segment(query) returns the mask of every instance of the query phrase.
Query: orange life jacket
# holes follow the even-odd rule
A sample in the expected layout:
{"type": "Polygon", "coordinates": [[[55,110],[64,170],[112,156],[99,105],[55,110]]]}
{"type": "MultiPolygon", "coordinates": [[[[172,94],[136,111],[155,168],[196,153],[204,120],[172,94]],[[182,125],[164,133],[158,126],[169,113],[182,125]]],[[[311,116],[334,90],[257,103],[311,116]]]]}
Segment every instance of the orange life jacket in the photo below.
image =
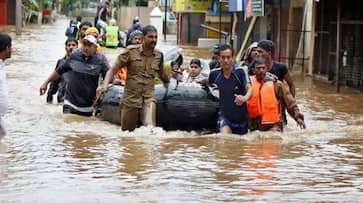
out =
{"type": "Polygon", "coordinates": [[[253,95],[247,102],[247,107],[250,118],[256,118],[261,115],[261,124],[271,124],[275,123],[280,122],[280,104],[276,97],[275,90],[275,82],[271,81],[261,83],[257,80],[255,76],[252,77],[252,89],[253,95]]]}
{"type": "Polygon", "coordinates": [[[119,69],[117,73],[117,77],[118,76],[120,80],[122,80],[126,81],[127,77],[127,68],[125,67],[123,67],[119,69]]]}

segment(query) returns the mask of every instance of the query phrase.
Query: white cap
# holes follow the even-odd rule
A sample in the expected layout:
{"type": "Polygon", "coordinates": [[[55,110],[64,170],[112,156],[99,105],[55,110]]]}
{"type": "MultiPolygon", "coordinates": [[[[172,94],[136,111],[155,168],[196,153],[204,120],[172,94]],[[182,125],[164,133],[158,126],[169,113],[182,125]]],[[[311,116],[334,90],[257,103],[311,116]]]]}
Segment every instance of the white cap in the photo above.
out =
{"type": "Polygon", "coordinates": [[[97,39],[92,35],[88,35],[84,37],[83,40],[86,40],[93,44],[97,46],[97,39]]]}

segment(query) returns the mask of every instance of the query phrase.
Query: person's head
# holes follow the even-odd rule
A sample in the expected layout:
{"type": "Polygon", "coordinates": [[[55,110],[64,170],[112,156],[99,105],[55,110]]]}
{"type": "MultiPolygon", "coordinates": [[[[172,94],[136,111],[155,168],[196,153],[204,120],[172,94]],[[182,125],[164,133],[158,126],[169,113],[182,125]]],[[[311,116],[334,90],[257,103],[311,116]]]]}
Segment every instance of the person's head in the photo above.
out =
{"type": "Polygon", "coordinates": [[[82,20],[82,16],[77,16],[76,19],[76,21],[81,22],[82,20]]]}
{"type": "Polygon", "coordinates": [[[227,69],[232,68],[233,62],[233,58],[234,52],[233,48],[229,45],[227,44],[223,44],[222,46],[221,44],[219,51],[220,49],[219,63],[221,68],[223,69],[227,69]]]}
{"type": "Polygon", "coordinates": [[[179,55],[175,61],[180,67],[183,63],[183,56],[184,55],[180,54],[179,55]]]}
{"type": "Polygon", "coordinates": [[[179,65],[176,61],[172,61],[170,64],[171,68],[171,76],[176,79],[178,77],[178,73],[181,72],[180,69],[179,65]]]}
{"type": "Polygon", "coordinates": [[[154,49],[157,43],[157,29],[152,25],[148,25],[144,27],[143,28],[142,32],[144,37],[143,40],[144,48],[149,49],[154,49]]]}
{"type": "Polygon", "coordinates": [[[4,60],[11,57],[12,47],[12,41],[11,37],[7,34],[3,33],[0,33],[0,59],[4,60]]]}
{"type": "Polygon", "coordinates": [[[99,32],[97,28],[95,27],[89,27],[85,32],[86,37],[88,35],[92,35],[97,39],[99,35],[99,32]]]}
{"type": "Polygon", "coordinates": [[[212,52],[212,59],[217,60],[218,62],[220,51],[220,44],[217,44],[213,47],[212,52]]]}
{"type": "Polygon", "coordinates": [[[264,57],[258,56],[252,61],[251,65],[251,69],[252,68],[257,80],[260,81],[262,81],[264,78],[266,74],[267,70],[266,59],[264,57]]]}
{"type": "Polygon", "coordinates": [[[68,38],[65,43],[65,48],[67,56],[69,56],[78,46],[78,41],[74,38],[68,38]]]}
{"type": "Polygon", "coordinates": [[[97,39],[92,35],[86,35],[82,40],[82,50],[83,54],[87,57],[89,57],[95,54],[97,50],[97,39]]]}
{"type": "Polygon", "coordinates": [[[87,22],[82,22],[79,27],[80,33],[80,38],[83,39],[86,35],[85,33],[88,28],[92,27],[92,23],[85,21],[87,22]]]}
{"type": "Polygon", "coordinates": [[[131,44],[140,44],[142,43],[143,35],[141,31],[137,30],[134,31],[130,34],[131,44]]]}
{"type": "Polygon", "coordinates": [[[198,59],[195,58],[191,60],[190,65],[190,72],[189,70],[191,77],[195,77],[199,75],[201,71],[202,67],[201,69],[201,61],[198,59]]]}
{"type": "Polygon", "coordinates": [[[257,58],[258,53],[257,48],[258,48],[258,44],[257,42],[253,42],[248,48],[245,55],[243,61],[247,64],[251,63],[256,56],[257,58]]]}
{"type": "Polygon", "coordinates": [[[257,51],[259,56],[264,57],[267,61],[271,61],[273,57],[274,53],[274,43],[272,41],[268,40],[261,40],[258,44],[257,51]]]}
{"type": "Polygon", "coordinates": [[[133,20],[133,24],[139,24],[140,22],[140,20],[138,16],[135,16],[133,20]]]}
{"type": "Polygon", "coordinates": [[[110,26],[115,26],[117,22],[116,21],[116,20],[112,18],[112,20],[111,18],[109,22],[110,26]]]}

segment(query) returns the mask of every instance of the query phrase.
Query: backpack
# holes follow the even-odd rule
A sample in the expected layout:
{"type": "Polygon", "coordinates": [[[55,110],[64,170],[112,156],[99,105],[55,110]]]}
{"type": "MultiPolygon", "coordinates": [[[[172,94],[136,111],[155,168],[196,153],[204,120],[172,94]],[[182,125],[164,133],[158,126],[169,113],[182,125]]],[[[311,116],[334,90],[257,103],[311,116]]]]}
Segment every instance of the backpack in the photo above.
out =
{"type": "Polygon", "coordinates": [[[70,20],[69,26],[66,30],[65,36],[66,35],[68,37],[77,38],[78,34],[78,22],[73,20],[70,20]]]}

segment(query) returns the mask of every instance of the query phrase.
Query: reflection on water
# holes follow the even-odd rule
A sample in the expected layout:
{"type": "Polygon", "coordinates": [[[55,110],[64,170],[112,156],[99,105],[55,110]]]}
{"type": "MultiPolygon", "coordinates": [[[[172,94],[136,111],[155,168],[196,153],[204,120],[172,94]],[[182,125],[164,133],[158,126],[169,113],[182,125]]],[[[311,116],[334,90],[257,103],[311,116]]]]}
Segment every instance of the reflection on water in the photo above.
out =
{"type": "MultiPolygon", "coordinates": [[[[96,118],[85,118],[74,116],[62,116],[62,105],[46,104],[45,98],[38,95],[39,86],[54,68],[57,59],[64,54],[64,30],[68,21],[60,20],[53,25],[26,28],[22,36],[14,38],[13,58],[7,62],[6,68],[10,91],[10,107],[5,119],[8,135],[0,140],[0,201],[21,202],[205,202],[240,202],[244,201],[277,202],[314,202],[318,201],[351,202],[360,202],[363,198],[363,105],[362,94],[349,89],[342,89],[342,94],[336,94],[333,86],[326,85],[296,76],[298,104],[305,115],[308,130],[300,131],[291,118],[284,133],[268,132],[270,133],[254,132],[245,136],[214,134],[200,135],[196,132],[184,132],[180,131],[166,132],[160,128],[141,127],[134,132],[121,132],[120,127],[101,121],[96,118]]],[[[186,46],[181,49],[186,56],[186,62],[194,57],[208,58],[210,50],[186,46]]],[[[112,64],[118,50],[105,49],[107,56],[112,64]]],[[[161,40],[159,47],[164,50],[171,46],[169,42],[163,45],[161,40]]]]}

